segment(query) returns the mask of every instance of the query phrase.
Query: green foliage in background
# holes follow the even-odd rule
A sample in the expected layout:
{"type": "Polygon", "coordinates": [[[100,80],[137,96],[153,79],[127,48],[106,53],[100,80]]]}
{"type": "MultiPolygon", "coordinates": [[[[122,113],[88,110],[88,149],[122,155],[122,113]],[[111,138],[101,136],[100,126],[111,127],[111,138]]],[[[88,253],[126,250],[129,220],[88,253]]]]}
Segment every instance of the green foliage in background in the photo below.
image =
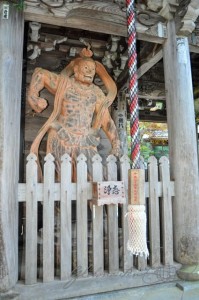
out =
{"type": "Polygon", "coordinates": [[[150,142],[143,142],[142,140],[140,147],[140,152],[141,156],[145,159],[143,160],[147,162],[149,158],[149,157],[154,155],[154,151],[152,147],[150,142]]]}

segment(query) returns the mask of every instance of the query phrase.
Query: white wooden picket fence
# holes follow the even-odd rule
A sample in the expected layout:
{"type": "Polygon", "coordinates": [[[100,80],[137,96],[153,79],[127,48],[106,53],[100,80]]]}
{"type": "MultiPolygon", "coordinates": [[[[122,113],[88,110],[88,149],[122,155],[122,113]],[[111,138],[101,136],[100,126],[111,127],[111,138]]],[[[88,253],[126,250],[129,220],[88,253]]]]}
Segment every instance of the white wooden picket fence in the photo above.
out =
{"type": "MultiPolygon", "coordinates": [[[[25,284],[33,284],[37,282],[39,277],[38,266],[39,249],[42,248],[42,276],[43,282],[51,282],[55,280],[55,261],[58,260],[59,276],[60,280],[70,280],[71,276],[84,277],[88,275],[95,276],[106,272],[112,274],[133,270],[142,270],[147,267],[157,267],[161,265],[173,265],[172,206],[172,196],[174,196],[174,182],[170,182],[169,163],[167,157],[162,157],[158,164],[155,157],[150,157],[146,174],[145,188],[147,221],[147,238],[150,255],[148,261],[144,258],[135,258],[127,251],[128,227],[126,215],[127,211],[127,204],[120,207],[112,204],[106,207],[98,206],[92,206],[92,230],[88,230],[88,218],[87,211],[89,202],[92,198],[92,182],[87,182],[87,168],[86,157],[81,154],[77,160],[77,183],[71,183],[71,158],[66,154],[62,157],[61,174],[61,183],[55,182],[55,168],[53,155],[49,154],[45,157],[43,184],[37,182],[37,168],[36,157],[33,153],[27,157],[26,176],[26,183],[19,183],[18,202],[25,202],[26,212],[25,245],[25,284]],[[58,247],[55,241],[55,202],[60,204],[60,232],[58,247]],[[38,246],[38,202],[42,203],[43,216],[42,237],[42,245],[38,246]],[[76,252],[73,252],[74,244],[71,209],[74,200],[76,204],[76,230],[75,234],[76,252]],[[92,241],[92,249],[88,251],[88,238],[92,241]],[[73,265],[74,255],[76,260],[75,270],[73,265]],[[105,258],[108,262],[108,267],[105,267],[105,258]]],[[[118,161],[113,155],[108,156],[105,170],[102,164],[102,160],[99,155],[95,155],[92,160],[92,170],[93,182],[103,181],[103,174],[106,173],[106,181],[112,181],[123,180],[125,184],[126,196],[128,196],[128,172],[130,166],[128,157],[124,156],[118,161]]]]}

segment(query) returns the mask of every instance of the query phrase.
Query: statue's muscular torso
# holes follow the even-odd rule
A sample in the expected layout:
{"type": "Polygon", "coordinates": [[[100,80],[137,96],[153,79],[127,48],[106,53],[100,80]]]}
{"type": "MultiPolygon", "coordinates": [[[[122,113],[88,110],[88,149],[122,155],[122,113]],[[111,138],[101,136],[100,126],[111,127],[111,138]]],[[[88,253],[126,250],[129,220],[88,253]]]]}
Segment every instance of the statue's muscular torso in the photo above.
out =
{"type": "Polygon", "coordinates": [[[96,106],[100,107],[99,106],[104,97],[104,95],[100,89],[92,83],[88,85],[78,83],[74,78],[66,78],[67,82],[67,87],[64,92],[61,96],[61,110],[56,122],[56,126],[51,128],[48,133],[48,142],[47,144],[48,152],[53,153],[55,156],[60,158],[66,152],[70,155],[76,151],[80,152],[80,149],[87,149],[87,151],[95,151],[91,154],[97,153],[96,145],[100,142],[93,136],[92,127],[92,122],[95,115],[96,110],[96,106]]]}
{"type": "Polygon", "coordinates": [[[64,92],[61,108],[61,112],[58,121],[62,127],[67,130],[74,133],[86,135],[91,127],[92,120],[95,109],[97,98],[97,93],[96,95],[97,88],[92,84],[88,86],[82,85],[78,83],[73,79],[70,79],[69,86],[65,93],[64,92]]]}

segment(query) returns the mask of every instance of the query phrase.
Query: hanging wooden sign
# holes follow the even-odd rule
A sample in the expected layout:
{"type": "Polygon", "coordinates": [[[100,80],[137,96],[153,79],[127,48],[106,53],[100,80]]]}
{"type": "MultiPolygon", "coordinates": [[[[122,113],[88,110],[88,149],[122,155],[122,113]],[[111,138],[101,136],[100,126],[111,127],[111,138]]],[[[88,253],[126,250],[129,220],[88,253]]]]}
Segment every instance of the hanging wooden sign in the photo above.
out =
{"type": "Polygon", "coordinates": [[[100,205],[109,204],[123,204],[126,202],[125,191],[124,182],[122,181],[107,181],[105,182],[93,182],[93,204],[100,206],[100,205]]]}

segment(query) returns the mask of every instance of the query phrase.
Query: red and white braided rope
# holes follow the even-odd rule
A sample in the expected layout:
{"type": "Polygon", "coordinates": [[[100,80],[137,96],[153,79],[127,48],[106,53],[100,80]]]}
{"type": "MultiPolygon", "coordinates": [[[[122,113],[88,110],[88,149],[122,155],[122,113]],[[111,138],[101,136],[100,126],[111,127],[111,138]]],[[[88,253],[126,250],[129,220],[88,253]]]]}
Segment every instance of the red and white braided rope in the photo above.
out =
{"type": "Polygon", "coordinates": [[[134,0],[126,0],[127,12],[128,35],[128,55],[129,59],[128,63],[129,73],[129,83],[130,105],[130,121],[131,147],[131,151],[132,169],[139,169],[140,165],[140,150],[139,129],[138,106],[138,92],[137,69],[137,63],[136,40],[136,32],[135,19],[134,4],[134,0]]]}

